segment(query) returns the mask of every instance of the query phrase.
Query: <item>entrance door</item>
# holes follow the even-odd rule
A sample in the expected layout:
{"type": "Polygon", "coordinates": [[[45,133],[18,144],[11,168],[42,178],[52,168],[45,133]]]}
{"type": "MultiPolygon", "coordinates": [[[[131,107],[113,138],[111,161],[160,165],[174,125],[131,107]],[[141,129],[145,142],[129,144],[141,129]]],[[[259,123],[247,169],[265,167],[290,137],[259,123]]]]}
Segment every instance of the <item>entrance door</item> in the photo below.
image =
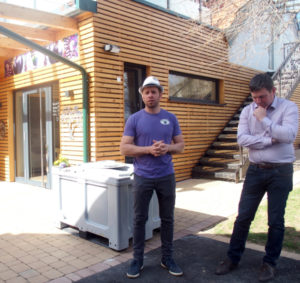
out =
{"type": "MultiPolygon", "coordinates": [[[[143,108],[144,108],[144,104],[141,96],[138,90],[142,84],[145,78],[146,70],[145,66],[137,65],[133,64],[125,63],[124,70],[124,113],[125,121],[127,121],[128,117],[132,114],[138,111],[143,108]]],[[[125,157],[125,163],[133,163],[133,157],[125,157]]]]}
{"type": "Polygon", "coordinates": [[[124,111],[125,121],[127,120],[130,115],[138,111],[144,107],[144,105],[141,96],[138,91],[139,88],[142,84],[145,78],[146,70],[145,66],[126,63],[125,62],[124,75],[124,111]]]}
{"type": "Polygon", "coordinates": [[[15,134],[16,170],[16,181],[24,182],[43,187],[50,188],[50,173],[53,162],[52,112],[51,106],[52,104],[51,87],[44,87],[28,91],[18,91],[15,96],[15,134]]]}

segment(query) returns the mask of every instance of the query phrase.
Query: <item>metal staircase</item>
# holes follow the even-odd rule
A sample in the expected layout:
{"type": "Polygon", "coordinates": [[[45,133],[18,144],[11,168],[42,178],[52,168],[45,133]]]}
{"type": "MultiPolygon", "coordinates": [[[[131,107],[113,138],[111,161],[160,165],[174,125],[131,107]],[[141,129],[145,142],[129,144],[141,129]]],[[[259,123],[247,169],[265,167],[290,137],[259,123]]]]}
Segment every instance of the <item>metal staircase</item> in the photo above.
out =
{"type": "Polygon", "coordinates": [[[276,95],[284,98],[289,99],[298,85],[300,81],[300,42],[294,44],[294,46],[289,53],[289,54],[273,76],[274,84],[277,90],[276,95]]]}
{"type": "MultiPolygon", "coordinates": [[[[248,165],[248,153],[246,148],[239,147],[237,143],[237,128],[241,111],[244,107],[252,102],[251,96],[249,96],[242,105],[215,140],[198,162],[192,171],[192,178],[202,178],[222,180],[238,182],[242,180],[248,165]]],[[[283,97],[289,99],[300,82],[300,43],[297,43],[291,50],[291,51],[277,71],[272,77],[276,88],[277,88],[277,96],[283,97]]]]}
{"type": "Polygon", "coordinates": [[[249,96],[244,102],[235,114],[215,140],[205,153],[203,157],[200,158],[197,165],[193,168],[192,173],[192,178],[202,178],[224,180],[238,182],[243,174],[242,169],[242,164],[246,164],[247,151],[242,150],[237,143],[237,130],[239,118],[241,112],[244,107],[252,102],[251,96],[249,96]]]}

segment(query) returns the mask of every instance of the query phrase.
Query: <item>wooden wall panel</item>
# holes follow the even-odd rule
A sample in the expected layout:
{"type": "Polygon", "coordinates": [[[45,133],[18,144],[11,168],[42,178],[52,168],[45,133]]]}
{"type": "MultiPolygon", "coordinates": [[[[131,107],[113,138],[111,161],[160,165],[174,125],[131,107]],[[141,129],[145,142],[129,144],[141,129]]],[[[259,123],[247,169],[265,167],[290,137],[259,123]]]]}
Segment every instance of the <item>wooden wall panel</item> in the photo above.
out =
{"type": "MultiPolygon", "coordinates": [[[[123,82],[117,83],[117,77],[123,78],[124,62],[133,63],[146,66],[152,75],[156,75],[166,89],[161,103],[162,107],[176,114],[179,120],[185,140],[185,151],[181,154],[174,156],[174,161],[177,180],[183,180],[191,177],[191,170],[198,160],[248,95],[248,83],[256,71],[227,63],[228,47],[221,32],[205,27],[197,25],[189,21],[138,3],[128,0],[98,0],[98,12],[94,19],[94,46],[95,54],[94,61],[95,71],[93,79],[95,91],[91,97],[91,122],[96,126],[91,126],[91,137],[93,141],[91,145],[91,157],[93,161],[104,159],[124,160],[119,151],[119,144],[122,134],[124,125],[123,106],[123,82]],[[218,106],[173,102],[168,99],[168,77],[169,71],[176,71],[215,78],[224,81],[224,106],[218,106]],[[121,47],[121,52],[117,54],[103,52],[103,46],[108,43],[115,44],[121,47]]],[[[85,38],[90,43],[91,39],[85,38]]]]}
{"type": "MultiPolygon", "coordinates": [[[[248,83],[257,71],[228,63],[228,47],[222,32],[206,27],[197,25],[189,21],[130,0],[98,0],[98,13],[90,18],[84,19],[79,23],[80,57],[76,62],[83,66],[89,72],[89,130],[90,160],[95,161],[109,159],[124,161],[124,157],[120,155],[119,148],[124,126],[124,100],[123,75],[125,63],[133,63],[146,66],[147,74],[156,75],[166,89],[161,103],[162,107],[177,115],[182,129],[185,141],[185,150],[182,154],[174,155],[174,161],[177,180],[183,180],[191,177],[191,170],[206,150],[249,94],[248,83]],[[222,80],[224,94],[222,99],[223,105],[209,105],[173,102],[168,99],[168,77],[169,71],[176,71],[214,78],[222,80]],[[121,47],[121,52],[117,54],[103,51],[103,46],[108,43],[117,45],[121,47]]],[[[82,91],[81,74],[77,71],[58,63],[50,67],[44,68],[7,78],[0,77],[0,101],[2,105],[0,113],[0,119],[8,120],[9,97],[15,89],[25,88],[34,85],[57,81],[60,98],[60,112],[69,107],[77,106],[82,112],[82,91]],[[72,98],[63,97],[64,91],[72,89],[76,95],[72,98]]],[[[70,139],[67,123],[61,123],[60,136],[62,155],[68,157],[73,165],[83,160],[83,139],[82,128],[77,129],[73,139],[70,139]]],[[[7,138],[0,142],[0,179],[9,180],[9,169],[13,160],[11,150],[7,146],[7,138]]],[[[298,87],[294,98],[299,101],[300,91],[298,87]]],[[[300,144],[300,137],[296,140],[300,144]]]]}
{"type": "Polygon", "coordinates": [[[9,174],[10,171],[8,154],[9,146],[8,142],[9,138],[9,134],[8,127],[9,126],[8,119],[8,112],[9,102],[7,92],[5,92],[2,96],[0,93],[0,101],[1,105],[0,114],[0,121],[5,123],[5,136],[0,139],[0,180],[9,180],[10,177],[9,174]]]}
{"type": "MultiPolygon", "coordinates": [[[[291,98],[291,101],[295,102],[298,106],[299,115],[300,117],[300,84],[298,84],[298,86],[294,92],[291,98]]],[[[298,149],[300,148],[300,122],[298,118],[299,125],[298,123],[298,134],[295,141],[295,148],[298,149]]]]}

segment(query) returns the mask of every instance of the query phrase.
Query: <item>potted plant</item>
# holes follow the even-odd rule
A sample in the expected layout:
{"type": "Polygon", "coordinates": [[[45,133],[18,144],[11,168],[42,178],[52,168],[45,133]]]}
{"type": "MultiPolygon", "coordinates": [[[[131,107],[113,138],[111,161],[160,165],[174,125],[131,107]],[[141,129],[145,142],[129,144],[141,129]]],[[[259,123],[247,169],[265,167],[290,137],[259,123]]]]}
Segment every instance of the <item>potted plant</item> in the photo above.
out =
{"type": "Polygon", "coordinates": [[[54,161],[54,166],[59,166],[57,167],[62,168],[69,167],[70,165],[68,158],[62,156],[60,154],[58,159],[54,161]]]}

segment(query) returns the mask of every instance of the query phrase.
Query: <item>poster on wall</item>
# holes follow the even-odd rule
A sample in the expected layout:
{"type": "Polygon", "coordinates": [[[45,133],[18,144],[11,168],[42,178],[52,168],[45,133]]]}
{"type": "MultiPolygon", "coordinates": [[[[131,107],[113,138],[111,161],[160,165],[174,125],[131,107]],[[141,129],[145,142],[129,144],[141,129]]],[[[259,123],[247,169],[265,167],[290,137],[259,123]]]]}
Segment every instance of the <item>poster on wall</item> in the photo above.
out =
{"type": "MultiPolygon", "coordinates": [[[[48,66],[57,62],[55,59],[51,58],[44,54],[35,50],[33,50],[26,53],[7,60],[5,62],[5,77],[7,77],[29,71],[39,68],[43,67],[48,66]]],[[[71,36],[70,36],[56,42],[49,44],[46,48],[58,54],[59,55],[68,59],[73,59],[78,57],[78,35],[76,34],[71,36]]]]}

